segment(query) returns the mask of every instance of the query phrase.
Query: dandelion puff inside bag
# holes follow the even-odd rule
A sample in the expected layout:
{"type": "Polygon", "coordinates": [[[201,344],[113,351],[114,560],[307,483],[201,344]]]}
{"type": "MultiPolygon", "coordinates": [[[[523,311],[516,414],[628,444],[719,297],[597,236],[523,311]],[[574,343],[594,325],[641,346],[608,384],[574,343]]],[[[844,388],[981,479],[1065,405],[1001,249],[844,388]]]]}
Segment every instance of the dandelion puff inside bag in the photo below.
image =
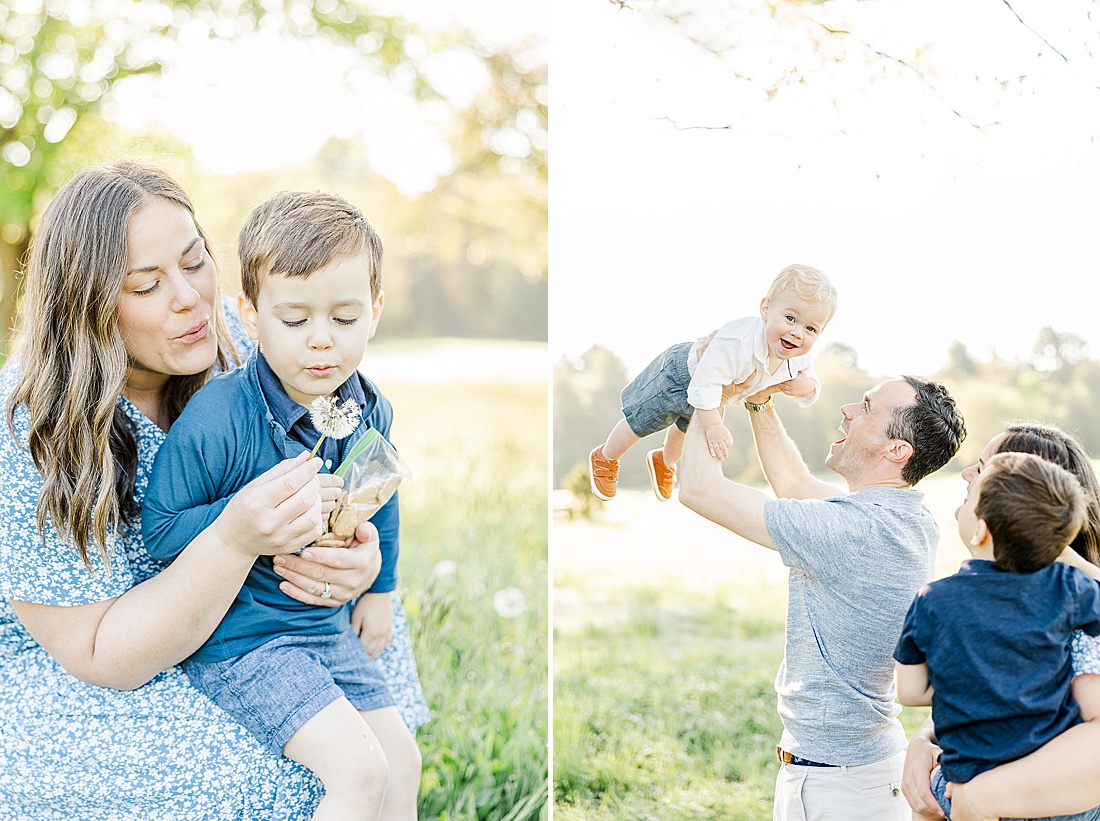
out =
{"type": "Polygon", "coordinates": [[[393,447],[377,430],[372,428],[356,441],[334,474],[344,479],[344,485],[336,506],[329,518],[329,531],[315,543],[320,546],[349,546],[358,524],[369,519],[392,497],[398,486],[405,479],[412,478],[412,473],[393,447]]]}

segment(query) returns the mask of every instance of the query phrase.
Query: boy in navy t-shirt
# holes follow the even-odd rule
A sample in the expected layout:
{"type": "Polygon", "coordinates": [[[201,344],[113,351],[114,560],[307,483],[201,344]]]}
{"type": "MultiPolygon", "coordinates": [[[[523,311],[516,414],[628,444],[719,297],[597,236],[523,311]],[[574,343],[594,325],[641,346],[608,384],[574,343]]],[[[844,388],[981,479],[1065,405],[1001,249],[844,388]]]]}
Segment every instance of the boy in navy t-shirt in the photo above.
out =
{"type": "MultiPolygon", "coordinates": [[[[948,817],[951,805],[944,793],[948,782],[965,783],[982,772],[1026,755],[1082,720],[1071,694],[1070,638],[1076,628],[1092,635],[1100,634],[1100,586],[1078,570],[1055,559],[1075,537],[1085,518],[1085,498],[1076,479],[1064,469],[1031,454],[1003,453],[990,459],[956,514],[960,536],[972,554],[955,575],[924,585],[909,609],[895,653],[899,702],[911,706],[930,706],[940,748],[940,767],[933,774],[932,789],[948,817]]],[[[1059,818],[1100,819],[1100,807],[1088,812],[1059,818]]]]}

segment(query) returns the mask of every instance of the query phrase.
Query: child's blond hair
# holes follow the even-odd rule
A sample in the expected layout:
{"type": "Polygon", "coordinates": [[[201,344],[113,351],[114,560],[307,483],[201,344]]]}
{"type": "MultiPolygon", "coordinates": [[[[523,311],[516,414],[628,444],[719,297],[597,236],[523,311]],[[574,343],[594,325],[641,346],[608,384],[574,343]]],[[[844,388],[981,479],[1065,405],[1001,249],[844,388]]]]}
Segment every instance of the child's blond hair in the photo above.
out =
{"type": "Polygon", "coordinates": [[[791,289],[803,300],[827,306],[829,310],[826,324],[835,313],[838,302],[838,292],[827,276],[821,271],[805,264],[792,264],[784,268],[773,280],[766,295],[770,304],[781,293],[791,289]]]}

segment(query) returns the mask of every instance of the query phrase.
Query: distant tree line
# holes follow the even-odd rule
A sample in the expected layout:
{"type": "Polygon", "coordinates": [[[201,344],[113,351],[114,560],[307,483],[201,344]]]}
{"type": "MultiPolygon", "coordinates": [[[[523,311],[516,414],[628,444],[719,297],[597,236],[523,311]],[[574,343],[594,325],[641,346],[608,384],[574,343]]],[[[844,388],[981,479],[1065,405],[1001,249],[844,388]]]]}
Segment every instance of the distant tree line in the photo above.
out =
{"type": "MultiPolygon", "coordinates": [[[[1030,420],[1053,424],[1077,436],[1091,455],[1100,455],[1100,361],[1088,359],[1087,346],[1079,336],[1045,327],[1040,333],[1030,357],[1020,360],[978,360],[958,340],[949,347],[947,365],[937,373],[921,375],[943,382],[956,398],[967,424],[968,438],[947,470],[957,470],[976,461],[987,440],[1008,421],[1030,420]]],[[[628,380],[626,364],[610,350],[597,344],[575,359],[563,357],[555,364],[553,374],[553,486],[565,487],[570,473],[584,469],[589,451],[604,439],[621,414],[619,393],[628,380]]],[[[815,358],[815,368],[822,381],[822,396],[812,407],[801,409],[779,394],[775,400],[785,427],[815,474],[831,475],[824,463],[829,444],[840,437],[841,405],[857,400],[867,388],[890,375],[873,375],[859,367],[857,351],[842,343],[832,343],[815,358]]],[[[736,481],[758,483],[763,481],[746,411],[730,407],[725,418],[735,443],[723,466],[725,474],[736,481]]],[[[624,487],[644,487],[649,484],[643,454],[663,441],[659,433],[636,445],[623,459],[619,480],[624,487]]]]}

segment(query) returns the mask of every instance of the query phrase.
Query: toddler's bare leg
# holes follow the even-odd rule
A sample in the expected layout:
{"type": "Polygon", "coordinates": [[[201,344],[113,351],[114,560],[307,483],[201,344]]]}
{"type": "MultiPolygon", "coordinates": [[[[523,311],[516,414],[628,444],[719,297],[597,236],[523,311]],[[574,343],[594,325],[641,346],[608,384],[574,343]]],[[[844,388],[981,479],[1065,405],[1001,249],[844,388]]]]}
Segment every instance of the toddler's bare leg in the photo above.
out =
{"type": "Polygon", "coordinates": [[[347,699],[341,697],[312,717],[286,743],[282,754],[313,771],[325,785],[325,795],[313,816],[313,821],[378,821],[388,792],[389,766],[381,743],[373,731],[347,699]]]}
{"type": "Polygon", "coordinates": [[[420,783],[422,762],[421,754],[414,737],[402,719],[396,707],[389,707],[381,709],[359,712],[381,744],[389,766],[389,779],[385,799],[379,821],[417,821],[417,800],[420,783]]]}
{"type": "Polygon", "coordinates": [[[641,439],[633,432],[625,418],[620,420],[609,435],[602,449],[602,454],[605,459],[618,460],[631,447],[641,439]]]}
{"type": "Polygon", "coordinates": [[[674,466],[681,458],[685,439],[685,435],[675,423],[667,429],[663,447],[662,457],[665,464],[670,468],[674,466]]]}

